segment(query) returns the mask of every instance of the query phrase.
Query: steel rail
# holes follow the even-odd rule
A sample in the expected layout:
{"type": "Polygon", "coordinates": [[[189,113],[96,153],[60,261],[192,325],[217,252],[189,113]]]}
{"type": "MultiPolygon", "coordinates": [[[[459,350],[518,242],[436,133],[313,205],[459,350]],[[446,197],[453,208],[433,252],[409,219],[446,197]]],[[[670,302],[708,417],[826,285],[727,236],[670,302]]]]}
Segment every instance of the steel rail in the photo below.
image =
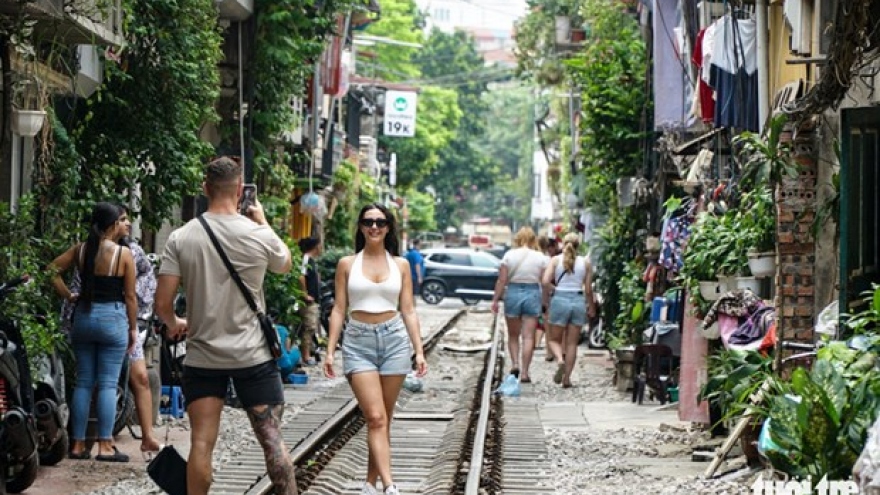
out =
{"type": "Polygon", "coordinates": [[[480,411],[471,453],[469,470],[465,487],[465,495],[479,495],[482,476],[485,445],[491,410],[492,389],[498,357],[498,346],[500,332],[497,327],[497,313],[493,326],[493,336],[491,350],[487,362],[486,374],[482,385],[480,411]]]}
{"type": "MultiPolygon", "coordinates": [[[[314,455],[328,441],[333,438],[341,425],[345,424],[360,413],[356,399],[352,398],[342,408],[295,446],[290,455],[295,466],[303,462],[314,455]]],[[[423,346],[425,352],[431,350],[445,333],[454,326],[457,322],[467,311],[461,310],[439,329],[432,334],[426,337],[423,346]]],[[[260,478],[250,489],[246,491],[244,495],[268,495],[273,492],[273,485],[265,471],[260,478]]]]}

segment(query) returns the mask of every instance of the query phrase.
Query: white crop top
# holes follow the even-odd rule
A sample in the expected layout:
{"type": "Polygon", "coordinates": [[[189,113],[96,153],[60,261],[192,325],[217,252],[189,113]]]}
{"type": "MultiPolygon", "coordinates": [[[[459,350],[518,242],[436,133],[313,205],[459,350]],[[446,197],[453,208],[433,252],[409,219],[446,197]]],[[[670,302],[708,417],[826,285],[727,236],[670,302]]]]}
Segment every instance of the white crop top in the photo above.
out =
{"type": "Polygon", "coordinates": [[[356,254],[348,279],[348,298],[350,311],[362,311],[370,313],[380,313],[397,310],[400,294],[402,287],[401,273],[393,257],[386,250],[386,258],[389,268],[389,275],[387,279],[381,282],[374,282],[363,275],[363,251],[356,254]]]}
{"type": "Polygon", "coordinates": [[[556,287],[555,291],[572,292],[582,291],[586,276],[586,261],[584,256],[577,256],[574,263],[573,272],[564,272],[563,255],[557,255],[557,261],[554,276],[554,280],[556,287]]]}

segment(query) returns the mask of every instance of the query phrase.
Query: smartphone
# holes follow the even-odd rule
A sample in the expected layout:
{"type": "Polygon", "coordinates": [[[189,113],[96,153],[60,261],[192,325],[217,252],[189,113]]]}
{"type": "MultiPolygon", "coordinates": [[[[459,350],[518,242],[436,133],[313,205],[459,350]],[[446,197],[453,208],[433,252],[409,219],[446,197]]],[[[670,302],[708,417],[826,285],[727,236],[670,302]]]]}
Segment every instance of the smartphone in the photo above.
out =
{"type": "Polygon", "coordinates": [[[247,183],[243,185],[243,190],[242,195],[240,199],[239,205],[239,209],[241,214],[247,216],[249,207],[255,203],[257,193],[257,189],[255,184],[251,183],[247,183]]]}

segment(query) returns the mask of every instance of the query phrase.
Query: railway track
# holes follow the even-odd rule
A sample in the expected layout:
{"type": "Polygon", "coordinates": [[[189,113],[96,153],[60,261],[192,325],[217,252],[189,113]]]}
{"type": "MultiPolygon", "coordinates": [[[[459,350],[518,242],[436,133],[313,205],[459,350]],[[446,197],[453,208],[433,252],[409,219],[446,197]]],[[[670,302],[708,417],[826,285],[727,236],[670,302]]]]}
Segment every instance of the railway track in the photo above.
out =
{"type": "MultiPolygon", "coordinates": [[[[503,367],[503,342],[496,315],[486,312],[462,310],[434,329],[424,340],[430,372],[422,394],[402,390],[392,424],[392,462],[395,481],[402,493],[446,494],[553,493],[542,469],[533,469],[535,457],[547,457],[542,428],[534,408],[523,408],[514,403],[504,407],[504,400],[492,393],[501,381],[503,367]]],[[[292,449],[300,492],[307,495],[360,494],[367,461],[366,428],[347,383],[341,382],[314,400],[283,429],[284,440],[292,449]]],[[[216,474],[211,493],[223,495],[266,495],[272,492],[260,447],[255,445],[226,463],[216,474]]]]}

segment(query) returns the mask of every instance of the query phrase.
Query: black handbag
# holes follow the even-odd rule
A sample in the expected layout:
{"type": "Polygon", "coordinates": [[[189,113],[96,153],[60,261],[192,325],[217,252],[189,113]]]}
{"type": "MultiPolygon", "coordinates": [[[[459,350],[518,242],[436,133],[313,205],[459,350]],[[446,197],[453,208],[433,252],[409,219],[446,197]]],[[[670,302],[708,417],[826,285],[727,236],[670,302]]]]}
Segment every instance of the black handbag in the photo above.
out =
{"type": "Polygon", "coordinates": [[[250,308],[256,315],[270,351],[275,360],[282,356],[282,349],[280,341],[271,317],[259,309],[249,289],[245,286],[238,273],[228,258],[219,241],[203,216],[199,215],[197,218],[208,234],[216,250],[220,256],[230,275],[242,293],[250,308]]]}
{"type": "Polygon", "coordinates": [[[174,447],[170,445],[166,445],[159,452],[149,463],[147,467],[147,471],[151,479],[164,491],[170,495],[187,495],[187,462],[174,447]]]}
{"type": "MultiPolygon", "coordinates": [[[[148,475],[161,489],[170,495],[187,495],[187,462],[173,446],[168,443],[169,437],[171,417],[170,412],[166,424],[165,446],[152,458],[147,467],[148,475]]],[[[169,361],[171,368],[179,367],[176,357],[176,345],[173,357],[163,341],[163,361],[169,361]]]]}

